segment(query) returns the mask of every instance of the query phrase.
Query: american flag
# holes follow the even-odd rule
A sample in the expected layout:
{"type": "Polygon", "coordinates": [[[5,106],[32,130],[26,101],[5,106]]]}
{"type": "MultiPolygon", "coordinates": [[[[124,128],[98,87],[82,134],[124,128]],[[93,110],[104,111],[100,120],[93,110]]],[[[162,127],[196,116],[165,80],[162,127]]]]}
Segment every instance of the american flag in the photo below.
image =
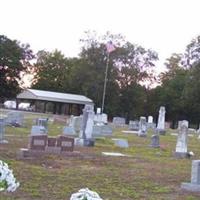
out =
{"type": "Polygon", "coordinates": [[[113,41],[109,41],[108,43],[107,41],[106,48],[108,53],[110,53],[114,51],[116,49],[112,42],[113,41]]]}

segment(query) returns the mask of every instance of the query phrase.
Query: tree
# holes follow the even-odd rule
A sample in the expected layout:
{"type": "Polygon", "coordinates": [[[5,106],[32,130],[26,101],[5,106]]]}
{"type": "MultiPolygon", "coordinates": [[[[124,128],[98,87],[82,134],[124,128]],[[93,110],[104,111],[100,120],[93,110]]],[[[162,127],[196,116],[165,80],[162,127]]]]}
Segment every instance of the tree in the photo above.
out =
{"type": "Polygon", "coordinates": [[[37,61],[34,66],[35,72],[34,80],[33,83],[32,87],[36,89],[48,90],[62,92],[66,92],[68,86],[70,67],[71,62],[69,62],[73,59],[67,59],[60,51],[56,50],[52,52],[40,51],[37,54],[37,61]]]}
{"type": "Polygon", "coordinates": [[[198,63],[193,65],[191,69],[188,71],[188,75],[186,81],[186,85],[184,89],[184,96],[186,104],[185,108],[187,115],[191,122],[198,123],[199,123],[200,115],[200,78],[199,80],[200,72],[200,62],[198,63]]]}
{"type": "Polygon", "coordinates": [[[32,51],[29,46],[28,44],[19,44],[21,43],[15,40],[12,40],[3,35],[0,35],[0,84],[1,88],[0,93],[0,100],[2,103],[6,99],[11,98],[15,98],[16,94],[18,94],[21,88],[19,82],[21,78],[21,73],[27,71],[30,65],[29,61],[34,58],[32,51]]]}
{"type": "Polygon", "coordinates": [[[196,64],[200,61],[200,36],[195,37],[197,38],[192,39],[192,40],[186,47],[185,53],[183,54],[182,59],[182,63],[185,68],[190,68],[196,64]]]}
{"type": "Polygon", "coordinates": [[[103,89],[105,75],[105,71],[107,63],[108,55],[105,44],[109,41],[112,41],[116,47],[116,50],[109,55],[108,72],[108,76],[105,100],[105,112],[109,114],[109,116],[123,115],[128,117],[141,115],[144,111],[144,104],[147,100],[142,100],[146,93],[146,89],[139,84],[148,79],[152,78],[152,70],[154,66],[154,62],[158,59],[157,55],[154,51],[146,49],[138,45],[134,45],[129,42],[126,42],[123,36],[119,35],[114,35],[107,33],[101,37],[97,37],[96,33],[87,32],[85,38],[81,39],[82,45],[81,51],[78,58],[68,59],[58,51],[52,52],[39,52],[37,57],[35,81],[33,87],[35,88],[49,90],[82,94],[92,99],[97,107],[101,107],[102,103],[103,89]]]}
{"type": "Polygon", "coordinates": [[[181,61],[181,55],[179,54],[172,54],[171,58],[166,59],[166,63],[165,63],[167,70],[166,72],[161,73],[160,77],[161,83],[162,84],[151,91],[150,92],[149,101],[151,105],[147,106],[150,108],[150,112],[154,112],[154,116],[158,116],[156,112],[160,106],[165,106],[166,108],[166,119],[171,121],[173,122],[172,126],[174,127],[175,126],[177,121],[180,120],[187,119],[186,116],[185,101],[184,92],[186,84],[187,74],[188,76],[188,70],[183,68],[180,61],[181,61]]]}

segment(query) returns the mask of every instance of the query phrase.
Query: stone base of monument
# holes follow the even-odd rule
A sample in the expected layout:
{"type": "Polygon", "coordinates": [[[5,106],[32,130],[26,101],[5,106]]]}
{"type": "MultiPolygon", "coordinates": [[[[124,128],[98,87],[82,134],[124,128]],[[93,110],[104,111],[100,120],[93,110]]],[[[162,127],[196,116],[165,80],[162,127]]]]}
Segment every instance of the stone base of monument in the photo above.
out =
{"type": "Polygon", "coordinates": [[[187,153],[183,152],[175,152],[174,155],[176,158],[187,158],[188,157],[188,153],[186,152],[187,153]]]}
{"type": "Polygon", "coordinates": [[[85,139],[84,142],[84,146],[93,147],[95,144],[95,140],[93,139],[85,139]]]}
{"type": "Polygon", "coordinates": [[[91,147],[95,145],[95,140],[93,139],[89,139],[75,138],[75,146],[86,146],[91,147]]]}
{"type": "Polygon", "coordinates": [[[166,133],[166,131],[164,130],[158,129],[157,132],[158,133],[161,135],[165,135],[166,133]]]}
{"type": "Polygon", "coordinates": [[[8,141],[6,140],[0,140],[0,144],[8,144],[8,141]]]}
{"type": "Polygon", "coordinates": [[[181,185],[181,189],[193,192],[200,192],[200,184],[188,183],[182,183],[181,185]]]}

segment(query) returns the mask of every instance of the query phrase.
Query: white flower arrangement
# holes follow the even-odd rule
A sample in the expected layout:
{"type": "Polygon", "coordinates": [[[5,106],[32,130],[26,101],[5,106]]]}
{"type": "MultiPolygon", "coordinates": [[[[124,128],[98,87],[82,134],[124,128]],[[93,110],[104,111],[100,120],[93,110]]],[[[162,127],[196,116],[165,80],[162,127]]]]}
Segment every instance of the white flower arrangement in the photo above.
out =
{"type": "Polygon", "coordinates": [[[99,195],[95,192],[92,191],[87,188],[83,188],[85,189],[80,189],[78,192],[71,195],[70,200],[104,200],[102,199],[101,199],[99,195]]]}
{"type": "Polygon", "coordinates": [[[5,190],[9,192],[14,192],[19,186],[20,185],[18,181],[17,183],[16,180],[13,174],[13,171],[9,169],[8,164],[0,160],[0,192],[5,190]]]}

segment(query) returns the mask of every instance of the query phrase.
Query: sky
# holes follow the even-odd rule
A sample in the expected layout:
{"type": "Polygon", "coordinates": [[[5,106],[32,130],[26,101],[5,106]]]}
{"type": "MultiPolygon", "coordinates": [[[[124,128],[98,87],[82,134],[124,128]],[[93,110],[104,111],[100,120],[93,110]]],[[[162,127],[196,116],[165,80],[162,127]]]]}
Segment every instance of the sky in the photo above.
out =
{"type": "Polygon", "coordinates": [[[84,37],[84,32],[88,30],[95,31],[100,35],[104,34],[108,31],[114,34],[122,34],[129,42],[157,51],[159,56],[160,60],[157,66],[157,71],[164,71],[164,63],[166,58],[169,58],[172,53],[183,53],[186,46],[194,38],[200,34],[199,21],[199,16],[200,0],[0,0],[0,34],[6,35],[9,39],[16,39],[23,43],[29,43],[35,53],[39,50],[46,50],[51,51],[55,49],[61,50],[67,57],[77,56],[80,51],[81,44],[79,40],[84,37]]]}

